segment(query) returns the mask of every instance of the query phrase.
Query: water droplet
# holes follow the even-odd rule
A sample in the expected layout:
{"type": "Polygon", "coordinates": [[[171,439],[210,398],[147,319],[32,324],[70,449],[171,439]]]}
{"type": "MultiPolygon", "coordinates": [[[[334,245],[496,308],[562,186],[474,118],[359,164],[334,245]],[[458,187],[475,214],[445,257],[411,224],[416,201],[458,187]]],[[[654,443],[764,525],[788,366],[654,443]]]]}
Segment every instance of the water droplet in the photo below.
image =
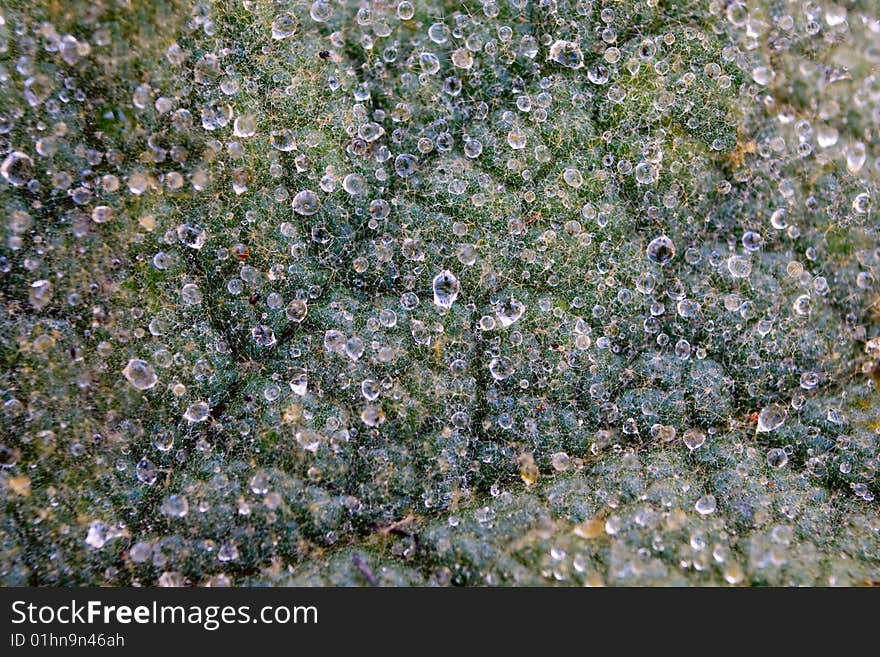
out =
{"type": "Polygon", "coordinates": [[[752,79],[758,84],[762,86],[768,85],[774,76],[774,72],[767,67],[761,66],[752,69],[752,79]]]}
{"type": "Polygon", "coordinates": [[[53,289],[53,285],[47,280],[38,280],[31,283],[28,291],[30,303],[34,310],[39,311],[46,307],[52,299],[53,289]]]}
{"type": "Polygon", "coordinates": [[[774,403],[762,409],[759,414],[757,422],[757,432],[771,432],[782,426],[787,416],[787,409],[780,404],[774,403]]]}
{"type": "Polygon", "coordinates": [[[272,328],[266,325],[258,325],[251,330],[251,334],[254,341],[258,346],[265,347],[273,347],[277,342],[275,334],[272,328]]]}
{"type": "Polygon", "coordinates": [[[305,300],[298,299],[290,302],[285,309],[285,316],[291,321],[299,323],[305,319],[308,313],[308,306],[305,300]]]}
{"type": "Polygon", "coordinates": [[[472,67],[474,60],[470,51],[466,48],[459,48],[452,52],[451,59],[455,67],[463,69],[469,69],[472,67]]]}
{"type": "Polygon", "coordinates": [[[186,223],[177,227],[176,231],[178,239],[181,243],[192,249],[198,250],[203,247],[207,239],[207,233],[201,227],[186,223]]]}
{"type": "Polygon", "coordinates": [[[495,357],[490,360],[489,369],[492,376],[496,381],[500,381],[506,379],[512,375],[515,370],[512,363],[509,359],[502,357],[495,357]]]}
{"type": "Polygon", "coordinates": [[[635,178],[639,185],[647,185],[656,182],[658,178],[658,173],[656,168],[650,164],[643,162],[635,166],[635,178]]]}
{"type": "Polygon", "coordinates": [[[361,411],[360,418],[364,424],[370,427],[377,427],[385,421],[385,414],[381,407],[373,406],[367,406],[361,411]]]}
{"type": "Polygon", "coordinates": [[[378,383],[371,379],[364,379],[361,384],[361,393],[367,401],[374,401],[380,396],[381,389],[378,383]]]}
{"type": "Polygon", "coordinates": [[[658,264],[663,265],[667,264],[675,256],[676,250],[672,241],[666,235],[662,235],[652,240],[649,244],[646,251],[648,259],[658,264]]]}
{"type": "Polygon", "coordinates": [[[196,401],[187,407],[183,415],[184,419],[192,423],[199,423],[204,421],[209,417],[210,411],[210,407],[208,403],[204,401],[196,401]]]}
{"type": "Polygon", "coordinates": [[[370,121],[372,122],[367,122],[361,125],[358,130],[358,136],[368,142],[373,142],[382,137],[386,133],[383,127],[377,123],[370,121]]]}
{"type": "Polygon", "coordinates": [[[853,211],[859,214],[867,214],[870,208],[871,202],[870,196],[866,193],[861,193],[856,195],[852,203],[852,207],[853,211]]]}
{"type": "Polygon", "coordinates": [[[751,260],[749,258],[742,256],[731,256],[727,261],[727,267],[729,272],[733,278],[748,278],[752,270],[751,260]]]}
{"type": "Polygon", "coordinates": [[[282,129],[271,132],[269,136],[270,144],[274,149],[283,152],[289,152],[297,149],[297,143],[294,133],[289,129],[282,129]]]}
{"type": "Polygon", "coordinates": [[[862,168],[865,163],[867,155],[865,144],[859,141],[852,144],[846,151],[846,157],[847,169],[850,174],[857,174],[862,168]]]}
{"type": "Polygon", "coordinates": [[[801,295],[796,298],[792,305],[793,310],[797,315],[804,316],[809,315],[812,308],[813,303],[810,295],[804,294],[806,295],[801,295]]]}
{"type": "Polygon", "coordinates": [[[818,373],[811,371],[803,372],[800,378],[800,387],[806,390],[811,390],[817,387],[821,378],[818,373]]]}
{"type": "Polygon", "coordinates": [[[158,476],[156,468],[150,460],[146,458],[142,458],[138,463],[136,467],[136,476],[139,481],[148,485],[151,485],[156,482],[158,476]]]}
{"type": "Polygon", "coordinates": [[[816,131],[817,143],[822,149],[829,148],[837,144],[839,137],[839,133],[837,128],[823,124],[817,127],[816,131]]]}
{"type": "Polygon", "coordinates": [[[312,191],[307,189],[299,192],[295,195],[292,201],[292,208],[295,213],[305,216],[311,216],[317,213],[320,206],[320,202],[317,195],[312,191]]]}
{"type": "Polygon", "coordinates": [[[401,177],[407,178],[413,175],[416,171],[417,161],[413,155],[403,153],[396,156],[394,163],[394,169],[396,174],[401,177]]]}
{"type": "Polygon", "coordinates": [[[604,85],[608,82],[610,73],[608,67],[598,61],[589,67],[587,74],[588,79],[593,83],[599,85],[604,85]]]}
{"type": "Polygon", "coordinates": [[[164,453],[169,451],[172,449],[174,442],[174,437],[172,431],[160,431],[154,435],[151,442],[158,451],[164,453]]]}
{"type": "Polygon", "coordinates": [[[291,373],[291,377],[289,384],[292,392],[301,397],[306,395],[308,386],[308,373],[303,369],[298,369],[291,373]]]}
{"type": "Polygon", "coordinates": [[[252,137],[256,133],[257,125],[257,120],[252,114],[238,116],[235,120],[233,126],[233,133],[235,137],[246,138],[252,137]]]}
{"type": "Polygon", "coordinates": [[[409,20],[413,17],[414,13],[414,7],[412,3],[406,0],[404,0],[398,4],[396,12],[397,16],[400,20],[409,20]]]}
{"type": "Polygon", "coordinates": [[[507,328],[521,318],[525,310],[525,305],[511,296],[502,300],[499,304],[496,312],[499,322],[503,328],[507,328]]]}
{"type": "Polygon", "coordinates": [[[475,159],[481,155],[483,150],[483,145],[481,141],[471,138],[469,138],[465,141],[463,149],[466,156],[471,159],[475,159]]]}
{"type": "Polygon", "coordinates": [[[345,176],[343,180],[343,188],[349,195],[357,195],[363,193],[366,187],[366,182],[363,176],[359,174],[352,173],[345,176]]]}
{"type": "Polygon", "coordinates": [[[515,150],[519,150],[524,149],[527,144],[527,139],[525,134],[518,128],[514,128],[507,134],[507,142],[510,147],[515,150]]]}
{"type": "Polygon", "coordinates": [[[695,504],[695,510],[701,515],[708,515],[714,512],[717,506],[716,499],[713,495],[706,495],[699,498],[695,504]]]}
{"type": "Polygon", "coordinates": [[[109,525],[101,521],[93,521],[88,528],[85,543],[94,549],[101,549],[111,538],[109,525]]]}
{"type": "Polygon", "coordinates": [[[323,0],[315,0],[310,7],[310,17],[316,22],[322,23],[327,22],[332,15],[332,9],[330,5],[323,0]]]}
{"type": "Polygon", "coordinates": [[[19,187],[27,183],[31,178],[33,174],[33,160],[26,154],[19,151],[11,151],[5,158],[0,166],[0,176],[9,183],[15,187],[19,187]]]}
{"type": "Polygon", "coordinates": [[[562,40],[557,40],[550,46],[549,58],[553,61],[567,68],[574,69],[580,69],[583,65],[583,54],[578,43],[562,40]]]}
{"type": "Polygon", "coordinates": [[[185,496],[176,494],[171,495],[165,499],[160,509],[161,513],[173,518],[183,518],[188,514],[189,508],[189,502],[185,496]]]}
{"type": "Polygon", "coordinates": [[[111,207],[103,205],[99,205],[93,208],[91,215],[92,220],[96,223],[101,224],[105,223],[111,220],[113,216],[113,210],[111,207]]]}
{"type": "Polygon", "coordinates": [[[181,290],[181,299],[185,305],[191,306],[200,304],[202,300],[202,294],[198,286],[192,283],[188,283],[183,286],[181,290]]]}
{"type": "Polygon", "coordinates": [[[132,386],[139,390],[144,390],[152,388],[156,385],[158,378],[152,366],[146,361],[139,359],[130,359],[122,372],[125,377],[132,386]]]}
{"type": "Polygon", "coordinates": [[[787,210],[784,208],[778,208],[770,215],[770,221],[773,228],[777,230],[784,230],[787,226],[787,210]]]}
{"type": "Polygon", "coordinates": [[[780,448],[770,448],[766,454],[766,460],[768,465],[773,468],[780,469],[786,466],[788,462],[788,457],[784,450],[780,448]]]}
{"type": "Polygon", "coordinates": [[[364,352],[365,348],[363,340],[357,336],[352,336],[345,341],[344,354],[350,359],[354,361],[358,361],[364,352]]]}
{"type": "Polygon", "coordinates": [[[557,452],[552,455],[550,461],[555,471],[562,472],[569,470],[572,464],[571,459],[567,453],[563,452],[557,452]]]}
{"type": "Polygon", "coordinates": [[[698,429],[692,428],[684,432],[682,439],[687,448],[691,451],[694,451],[704,445],[706,440],[706,436],[704,432],[698,429]]]}
{"type": "Polygon", "coordinates": [[[581,187],[583,183],[583,178],[581,172],[575,168],[566,168],[563,173],[563,179],[567,185],[576,189],[581,187]]]}
{"type": "Polygon", "coordinates": [[[271,24],[271,35],[273,39],[278,40],[286,39],[294,35],[298,26],[298,21],[295,15],[289,12],[285,12],[275,17],[271,24]]]}
{"type": "Polygon", "coordinates": [[[758,251],[763,246],[763,238],[759,233],[752,231],[746,231],[741,238],[741,242],[745,250],[752,252],[758,251]]]}
{"type": "Polygon", "coordinates": [[[460,284],[458,280],[452,272],[448,270],[444,270],[435,276],[432,283],[434,304],[443,308],[449,309],[457,298],[460,290],[460,284]]]}

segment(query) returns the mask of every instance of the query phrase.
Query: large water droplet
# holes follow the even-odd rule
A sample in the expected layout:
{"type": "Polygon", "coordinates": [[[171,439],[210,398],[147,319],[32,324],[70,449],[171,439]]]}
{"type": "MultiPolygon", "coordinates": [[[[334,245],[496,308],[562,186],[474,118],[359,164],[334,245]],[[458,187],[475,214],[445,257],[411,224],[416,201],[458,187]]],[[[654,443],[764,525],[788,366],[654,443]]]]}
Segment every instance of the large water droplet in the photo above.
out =
{"type": "Polygon", "coordinates": [[[525,310],[525,305],[511,296],[501,301],[496,312],[499,322],[503,328],[507,328],[521,318],[525,310]]]}
{"type": "Polygon", "coordinates": [[[491,359],[489,366],[490,373],[495,380],[500,381],[509,377],[515,372],[513,365],[509,359],[502,357],[495,357],[491,359]]]}
{"type": "Polygon", "coordinates": [[[176,518],[183,518],[188,514],[189,508],[189,503],[186,497],[178,494],[172,494],[162,503],[160,511],[165,515],[176,518]]]}
{"type": "Polygon", "coordinates": [[[553,61],[567,68],[574,69],[580,69],[583,65],[583,54],[578,43],[562,40],[557,40],[551,45],[549,53],[549,58],[553,61]]]}
{"type": "Polygon", "coordinates": [[[196,401],[188,406],[183,415],[184,419],[192,423],[197,423],[205,421],[208,417],[210,413],[210,407],[208,403],[204,401],[196,401]]]}
{"type": "Polygon", "coordinates": [[[136,476],[139,481],[148,485],[151,485],[156,482],[158,476],[155,465],[148,458],[143,458],[138,463],[136,467],[136,476]]]}
{"type": "Polygon", "coordinates": [[[275,17],[271,24],[271,35],[273,39],[278,40],[287,39],[295,34],[298,24],[296,16],[289,12],[285,12],[275,17]]]}
{"type": "Polygon", "coordinates": [[[682,439],[687,448],[691,451],[693,451],[701,447],[706,442],[706,436],[704,432],[698,429],[692,428],[684,432],[682,439]]]}
{"type": "Polygon", "coordinates": [[[299,192],[294,196],[292,203],[293,212],[305,216],[310,216],[317,213],[320,206],[320,202],[317,195],[312,191],[307,189],[299,192]]]}
{"type": "Polygon", "coordinates": [[[667,264],[675,256],[676,250],[672,240],[665,235],[661,235],[650,242],[646,250],[648,259],[658,264],[663,265],[667,264]]]}
{"type": "Polygon", "coordinates": [[[30,180],[33,174],[33,160],[26,154],[19,151],[13,151],[7,155],[0,166],[0,176],[10,184],[17,187],[24,185],[30,180]]]}
{"type": "Polygon", "coordinates": [[[771,432],[782,426],[787,416],[787,409],[780,404],[773,403],[762,409],[759,414],[757,422],[757,432],[771,432]]]}
{"type": "Polygon", "coordinates": [[[783,449],[779,448],[770,448],[766,454],[766,461],[769,466],[778,469],[784,468],[788,461],[788,457],[783,449]]]}
{"type": "Polygon", "coordinates": [[[716,498],[712,495],[706,495],[699,498],[695,504],[695,510],[702,515],[709,515],[715,511],[717,506],[716,498]]]}

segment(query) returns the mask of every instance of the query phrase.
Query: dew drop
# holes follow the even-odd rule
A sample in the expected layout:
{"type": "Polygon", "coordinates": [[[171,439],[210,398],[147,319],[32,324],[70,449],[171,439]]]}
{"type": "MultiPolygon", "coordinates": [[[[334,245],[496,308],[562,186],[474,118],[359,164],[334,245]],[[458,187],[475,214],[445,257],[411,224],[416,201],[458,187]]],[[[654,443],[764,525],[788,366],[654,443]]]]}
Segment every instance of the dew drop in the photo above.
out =
{"type": "Polygon", "coordinates": [[[172,494],[162,502],[160,510],[162,514],[174,518],[183,518],[188,514],[189,508],[189,503],[186,497],[178,494],[172,494]]]}
{"type": "Polygon", "coordinates": [[[204,421],[209,417],[210,411],[210,407],[208,403],[204,401],[196,401],[187,407],[183,415],[184,419],[192,423],[199,423],[204,421]]]}
{"type": "Polygon", "coordinates": [[[297,299],[290,302],[285,309],[285,316],[291,321],[299,323],[305,319],[308,313],[308,306],[306,301],[297,299]]]}
{"type": "Polygon", "coordinates": [[[235,120],[233,126],[233,133],[235,137],[246,138],[252,137],[256,133],[257,125],[257,120],[252,114],[238,116],[235,120]]]}
{"type": "Polygon", "coordinates": [[[658,264],[663,265],[667,264],[675,256],[676,250],[674,245],[669,237],[662,235],[652,240],[649,244],[646,251],[648,259],[658,264]]]}
{"type": "Polygon", "coordinates": [[[31,305],[36,311],[40,311],[48,305],[52,298],[53,292],[53,285],[47,280],[38,280],[31,283],[28,290],[29,301],[31,305]]]}
{"type": "Polygon", "coordinates": [[[787,416],[787,411],[785,407],[779,404],[774,403],[762,409],[759,414],[757,422],[757,432],[771,432],[782,426],[787,416]]]}
{"type": "Polygon", "coordinates": [[[639,185],[647,185],[656,182],[658,177],[657,170],[655,167],[645,162],[642,162],[635,167],[635,178],[639,185]]]}
{"type": "Polygon", "coordinates": [[[457,298],[460,290],[460,282],[450,270],[443,270],[434,277],[432,284],[434,305],[444,308],[449,309],[457,298]]]}
{"type": "Polygon", "coordinates": [[[198,286],[192,283],[186,283],[181,290],[181,299],[185,305],[192,306],[200,304],[202,300],[202,294],[198,286]]]}
{"type": "Polygon", "coordinates": [[[292,201],[292,208],[295,213],[305,216],[311,216],[317,213],[320,206],[320,202],[317,195],[312,191],[307,189],[299,192],[295,195],[292,201]]]}
{"type": "Polygon", "coordinates": [[[271,24],[271,35],[273,39],[278,40],[287,39],[295,34],[298,24],[297,18],[291,12],[285,12],[275,17],[271,24]]]}
{"type": "Polygon", "coordinates": [[[297,149],[297,143],[293,131],[289,129],[279,129],[271,132],[269,136],[270,145],[275,149],[282,152],[289,152],[297,149]]]}
{"type": "Polygon", "coordinates": [[[507,328],[521,318],[525,310],[525,305],[511,296],[501,301],[496,312],[499,322],[503,328],[507,328]]]}
{"type": "Polygon", "coordinates": [[[579,45],[575,42],[561,40],[557,40],[550,46],[549,58],[553,61],[567,68],[574,69],[580,69],[583,65],[583,54],[579,45]]]}
{"type": "Polygon", "coordinates": [[[292,392],[301,397],[306,395],[308,387],[308,373],[303,369],[297,369],[291,373],[291,377],[289,383],[292,392]]]}
{"type": "Polygon", "coordinates": [[[712,495],[706,495],[699,498],[695,504],[695,510],[701,515],[708,515],[713,513],[716,509],[717,505],[716,498],[712,495]]]}
{"type": "Polygon", "coordinates": [[[16,187],[19,187],[25,184],[31,179],[33,172],[33,160],[26,154],[19,151],[11,151],[4,159],[0,167],[0,176],[10,184],[16,187]]]}
{"type": "Polygon", "coordinates": [[[151,485],[156,482],[158,475],[155,465],[148,458],[143,458],[136,464],[136,476],[139,481],[148,485],[151,485]]]}
{"type": "Polygon", "coordinates": [[[513,365],[509,359],[502,357],[495,357],[491,359],[489,366],[490,373],[497,382],[508,378],[515,372],[513,365]]]}
{"type": "Polygon", "coordinates": [[[684,432],[682,439],[687,448],[691,451],[693,451],[703,446],[706,440],[706,436],[704,432],[698,429],[692,428],[684,432]]]}
{"type": "Polygon", "coordinates": [[[88,528],[85,543],[94,549],[101,549],[111,538],[109,525],[101,521],[93,521],[88,528]]]}
{"type": "Polygon", "coordinates": [[[130,359],[122,372],[125,377],[132,386],[139,390],[144,390],[152,388],[156,385],[158,378],[152,366],[146,361],[139,359],[130,359]]]}
{"type": "Polygon", "coordinates": [[[788,462],[788,457],[784,450],[780,448],[770,448],[766,454],[766,461],[769,466],[776,469],[780,469],[786,466],[788,462]]]}
{"type": "Polygon", "coordinates": [[[729,272],[733,278],[748,278],[752,269],[752,265],[749,258],[742,256],[731,256],[727,261],[727,267],[729,272]]]}

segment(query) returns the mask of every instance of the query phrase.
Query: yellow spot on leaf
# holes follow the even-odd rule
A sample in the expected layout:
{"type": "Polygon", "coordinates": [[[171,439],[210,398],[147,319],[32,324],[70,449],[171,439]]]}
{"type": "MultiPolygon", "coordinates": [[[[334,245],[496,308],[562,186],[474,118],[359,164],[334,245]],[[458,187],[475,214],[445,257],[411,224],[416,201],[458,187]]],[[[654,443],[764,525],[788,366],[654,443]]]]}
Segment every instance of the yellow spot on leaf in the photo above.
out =
{"type": "Polygon", "coordinates": [[[539,475],[539,470],[531,453],[525,453],[518,457],[519,470],[522,480],[529,486],[537,482],[539,475]]]}
{"type": "Polygon", "coordinates": [[[596,516],[586,521],[575,526],[572,533],[581,538],[590,540],[598,538],[604,534],[604,521],[596,516]]]}
{"type": "Polygon", "coordinates": [[[15,494],[22,497],[29,497],[31,493],[31,480],[26,476],[10,477],[8,480],[9,489],[15,494]]]}

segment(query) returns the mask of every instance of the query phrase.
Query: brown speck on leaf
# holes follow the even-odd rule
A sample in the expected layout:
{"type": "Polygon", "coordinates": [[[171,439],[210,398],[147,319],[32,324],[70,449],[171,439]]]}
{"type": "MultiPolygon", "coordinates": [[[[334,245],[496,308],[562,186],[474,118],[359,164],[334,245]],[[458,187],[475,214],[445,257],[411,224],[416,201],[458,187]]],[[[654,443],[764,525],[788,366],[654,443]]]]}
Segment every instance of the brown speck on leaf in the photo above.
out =
{"type": "Polygon", "coordinates": [[[355,566],[368,582],[372,586],[378,586],[379,583],[372,570],[366,563],[360,554],[356,554],[352,557],[352,561],[355,566]]]}

